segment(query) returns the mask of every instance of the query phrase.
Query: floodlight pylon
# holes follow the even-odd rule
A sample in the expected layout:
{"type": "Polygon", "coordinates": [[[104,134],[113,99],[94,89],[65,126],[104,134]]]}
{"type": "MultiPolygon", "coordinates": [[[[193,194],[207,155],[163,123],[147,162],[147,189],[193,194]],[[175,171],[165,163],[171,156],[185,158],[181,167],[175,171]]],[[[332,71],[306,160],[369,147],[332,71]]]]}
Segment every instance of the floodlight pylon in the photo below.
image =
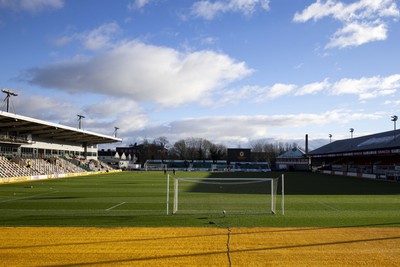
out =
{"type": "Polygon", "coordinates": [[[6,94],[6,96],[4,100],[3,99],[3,104],[2,111],[4,111],[4,107],[6,106],[6,111],[9,112],[10,105],[10,103],[15,114],[15,110],[14,108],[11,100],[11,96],[17,96],[19,95],[15,93],[8,89],[4,88],[3,87],[2,92],[6,94]]]}
{"type": "Polygon", "coordinates": [[[398,116],[394,115],[390,117],[393,118],[390,120],[394,122],[394,130],[396,130],[396,121],[398,120],[398,116]]]}
{"type": "Polygon", "coordinates": [[[83,126],[82,119],[86,117],[85,116],[78,114],[77,113],[78,119],[78,129],[83,129],[83,126]]]}

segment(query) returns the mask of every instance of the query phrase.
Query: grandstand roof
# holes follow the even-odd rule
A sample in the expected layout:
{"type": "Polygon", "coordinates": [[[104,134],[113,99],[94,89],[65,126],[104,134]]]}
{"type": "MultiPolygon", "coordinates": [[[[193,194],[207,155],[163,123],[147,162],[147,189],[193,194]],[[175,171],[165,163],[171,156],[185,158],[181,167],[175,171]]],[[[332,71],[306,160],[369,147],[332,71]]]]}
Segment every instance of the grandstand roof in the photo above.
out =
{"type": "Polygon", "coordinates": [[[287,151],[282,154],[281,154],[277,157],[278,159],[297,158],[303,158],[305,155],[305,153],[301,148],[297,147],[292,149],[291,149],[287,151]]]}
{"type": "Polygon", "coordinates": [[[92,132],[58,124],[44,121],[7,112],[1,111],[0,114],[0,132],[18,132],[19,135],[25,135],[32,134],[35,138],[40,138],[58,140],[68,142],[96,144],[119,142],[121,139],[92,132]]]}
{"type": "Polygon", "coordinates": [[[400,130],[384,132],[365,136],[335,141],[331,143],[314,150],[308,153],[308,155],[313,156],[321,155],[340,154],[362,152],[374,151],[381,150],[384,152],[391,149],[400,149],[400,130]]]}

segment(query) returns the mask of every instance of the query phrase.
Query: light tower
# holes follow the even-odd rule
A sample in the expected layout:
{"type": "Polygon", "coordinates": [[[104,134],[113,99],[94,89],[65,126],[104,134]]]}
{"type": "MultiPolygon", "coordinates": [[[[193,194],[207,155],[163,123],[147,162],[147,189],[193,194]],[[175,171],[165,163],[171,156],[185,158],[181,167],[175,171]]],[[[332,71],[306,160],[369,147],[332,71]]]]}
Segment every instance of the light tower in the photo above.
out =
{"type": "MultiPolygon", "coordinates": [[[[6,111],[9,112],[10,102],[11,96],[17,96],[19,95],[7,89],[3,88],[2,91],[2,92],[6,94],[6,96],[4,100],[3,101],[3,107],[4,109],[4,104],[6,104],[6,111]]],[[[15,111],[13,107],[14,112],[15,114],[15,111]]]]}
{"type": "Polygon", "coordinates": [[[82,119],[86,117],[85,116],[78,114],[77,113],[78,119],[78,129],[83,129],[83,126],[82,119]]]}
{"type": "Polygon", "coordinates": [[[332,135],[333,134],[329,134],[330,142],[331,144],[332,135]]]}
{"type": "Polygon", "coordinates": [[[114,127],[115,131],[114,129],[114,137],[117,138],[117,131],[120,129],[118,127],[114,127]]]}
{"type": "Polygon", "coordinates": [[[394,122],[394,129],[396,132],[396,121],[398,120],[398,116],[394,115],[390,117],[393,118],[390,120],[394,122]]]}
{"type": "Polygon", "coordinates": [[[351,138],[353,138],[353,134],[354,130],[353,128],[350,128],[351,138]]]}

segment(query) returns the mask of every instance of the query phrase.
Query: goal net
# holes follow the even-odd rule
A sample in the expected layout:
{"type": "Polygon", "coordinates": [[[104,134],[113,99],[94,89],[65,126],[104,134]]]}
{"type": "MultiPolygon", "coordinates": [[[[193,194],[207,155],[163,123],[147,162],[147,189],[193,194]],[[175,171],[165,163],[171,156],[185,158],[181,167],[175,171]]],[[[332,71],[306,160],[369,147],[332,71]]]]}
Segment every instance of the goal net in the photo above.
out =
{"type": "Polygon", "coordinates": [[[231,214],[265,214],[269,213],[276,214],[278,202],[281,204],[281,213],[284,214],[283,185],[283,176],[280,178],[192,178],[175,178],[174,185],[173,214],[206,214],[219,213],[224,215],[231,214]],[[280,188],[281,193],[279,198],[277,198],[278,192],[279,180],[282,181],[280,188]]]}

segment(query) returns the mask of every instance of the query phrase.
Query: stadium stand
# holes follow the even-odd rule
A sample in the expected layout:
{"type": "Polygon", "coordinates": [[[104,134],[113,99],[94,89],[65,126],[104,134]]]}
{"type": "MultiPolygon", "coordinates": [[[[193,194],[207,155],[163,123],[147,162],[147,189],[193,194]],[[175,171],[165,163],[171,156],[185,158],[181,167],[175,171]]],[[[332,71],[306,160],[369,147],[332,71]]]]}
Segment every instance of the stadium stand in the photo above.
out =
{"type": "Polygon", "coordinates": [[[268,163],[266,162],[231,162],[230,164],[232,167],[232,171],[237,171],[256,172],[254,171],[262,172],[266,172],[271,171],[271,170],[268,163]]]}
{"type": "Polygon", "coordinates": [[[191,168],[195,169],[196,170],[205,171],[209,171],[213,170],[213,161],[211,160],[194,160],[191,166],[191,168]]]}
{"type": "Polygon", "coordinates": [[[168,169],[185,170],[191,170],[191,163],[189,161],[183,160],[165,160],[166,168],[168,169]]]}
{"type": "Polygon", "coordinates": [[[185,160],[147,160],[144,166],[144,170],[174,170],[172,169],[183,171],[251,171],[258,171],[262,172],[271,171],[268,162],[233,162],[228,164],[226,160],[220,160],[216,161],[208,160],[195,160],[191,161],[185,160]]]}
{"type": "Polygon", "coordinates": [[[355,176],[374,179],[382,179],[400,181],[400,130],[396,130],[364,136],[336,141],[321,147],[306,154],[310,157],[312,169],[327,173],[350,176],[355,176]]]}
{"type": "MultiPolygon", "coordinates": [[[[76,174],[88,172],[95,172],[112,170],[112,168],[106,164],[99,161],[97,157],[98,153],[97,144],[117,142],[122,141],[120,139],[62,125],[39,120],[32,118],[1,111],[0,114],[0,178],[24,177],[24,180],[62,177],[68,174],[76,174]]],[[[10,181],[10,179],[0,179],[0,183],[10,181]]],[[[19,181],[23,179],[15,179],[19,181]]]]}
{"type": "Polygon", "coordinates": [[[291,149],[277,156],[276,161],[276,165],[277,169],[281,170],[298,171],[304,171],[309,170],[309,160],[304,150],[298,147],[291,149]]]}

